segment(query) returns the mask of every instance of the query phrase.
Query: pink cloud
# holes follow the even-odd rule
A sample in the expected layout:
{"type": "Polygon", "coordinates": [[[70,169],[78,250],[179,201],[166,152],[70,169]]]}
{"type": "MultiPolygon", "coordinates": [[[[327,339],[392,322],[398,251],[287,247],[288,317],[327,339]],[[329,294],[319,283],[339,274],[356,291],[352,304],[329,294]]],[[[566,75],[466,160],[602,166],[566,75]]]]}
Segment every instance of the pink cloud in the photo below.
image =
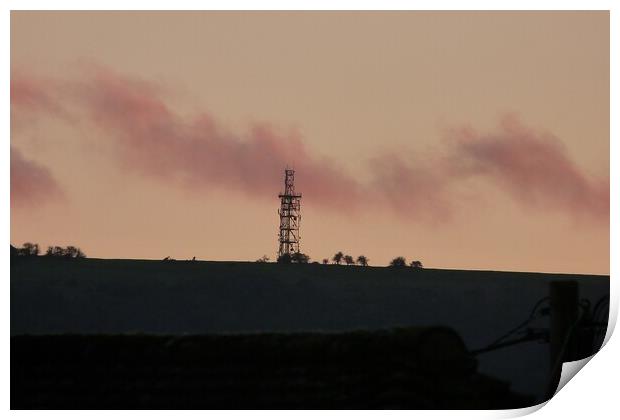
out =
{"type": "Polygon", "coordinates": [[[390,152],[370,160],[369,168],[372,175],[372,179],[370,191],[372,200],[377,200],[392,209],[399,215],[405,218],[421,218],[425,221],[434,223],[443,222],[450,218],[453,212],[453,201],[449,192],[449,180],[443,170],[443,160],[432,157],[428,160],[423,162],[418,160],[407,159],[401,154],[390,152]]]}
{"type": "Polygon", "coordinates": [[[47,79],[41,79],[21,74],[12,74],[10,84],[10,101],[12,113],[19,113],[20,115],[31,114],[45,115],[68,118],[69,114],[63,105],[60,96],[62,87],[58,82],[47,79]]]}
{"type": "Polygon", "coordinates": [[[523,125],[515,117],[506,117],[501,121],[498,132],[483,135],[470,127],[453,130],[450,136],[453,149],[454,176],[466,178],[473,176],[480,176],[493,183],[516,200],[523,206],[568,213],[579,219],[587,218],[604,221],[609,219],[609,178],[597,178],[590,176],[580,169],[569,156],[559,139],[549,133],[533,130],[523,125]]]}
{"type": "Polygon", "coordinates": [[[105,67],[91,66],[82,76],[58,89],[59,84],[35,82],[23,77],[12,80],[12,108],[46,115],[63,113],[58,104],[71,104],[85,112],[85,118],[107,134],[116,147],[121,166],[127,170],[196,191],[218,188],[233,191],[256,198],[273,199],[282,186],[283,168],[294,164],[297,174],[297,188],[306,198],[306,205],[317,205],[338,211],[389,209],[402,217],[428,221],[444,221],[454,213],[457,201],[453,187],[467,185],[475,176],[485,179],[525,207],[564,213],[579,219],[606,221],[609,217],[609,178],[592,178],[578,167],[563,148],[561,142],[550,134],[529,129],[514,119],[504,119],[495,133],[483,134],[468,126],[450,130],[445,150],[414,161],[398,151],[383,151],[369,162],[370,181],[363,183],[345,171],[336,161],[309,151],[299,134],[293,130],[284,132],[266,124],[252,124],[244,134],[232,133],[207,112],[188,118],[176,112],[165,102],[162,86],[121,75],[105,67]]]}
{"type": "Polygon", "coordinates": [[[49,169],[42,165],[31,160],[26,159],[20,151],[11,146],[10,153],[11,164],[10,171],[10,185],[11,207],[28,207],[33,208],[47,203],[52,200],[58,199],[63,197],[63,193],[49,169]]]}
{"type": "Polygon", "coordinates": [[[94,122],[118,141],[120,156],[125,166],[149,176],[197,189],[212,188],[223,188],[236,190],[255,197],[273,197],[281,187],[284,167],[293,163],[298,173],[298,189],[314,203],[351,209],[360,203],[360,185],[329,159],[314,156],[308,152],[298,134],[294,132],[282,133],[267,124],[254,124],[246,135],[233,134],[206,113],[188,120],[177,114],[159,97],[155,88],[138,80],[123,77],[105,69],[97,69],[90,80],[82,87],[89,114],[94,122]]]}

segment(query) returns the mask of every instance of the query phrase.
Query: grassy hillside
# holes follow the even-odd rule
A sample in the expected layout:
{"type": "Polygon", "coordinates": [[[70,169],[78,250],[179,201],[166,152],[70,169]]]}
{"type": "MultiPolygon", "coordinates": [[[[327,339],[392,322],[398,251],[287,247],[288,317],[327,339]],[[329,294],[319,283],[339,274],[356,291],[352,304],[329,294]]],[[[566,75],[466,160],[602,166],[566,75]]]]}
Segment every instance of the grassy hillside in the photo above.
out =
{"type": "MultiPolygon", "coordinates": [[[[302,265],[283,265],[262,263],[73,259],[39,258],[15,258],[11,264],[11,335],[30,334],[125,334],[130,333],[196,335],[217,333],[290,332],[372,330],[401,327],[438,325],[453,328],[470,351],[484,347],[527,318],[534,304],[549,293],[549,282],[568,278],[579,283],[580,297],[595,302],[609,292],[609,276],[597,276],[426,269],[422,270],[306,264],[302,265]]],[[[480,371],[508,381],[521,393],[542,395],[548,384],[549,350],[547,343],[531,342],[479,355],[480,371]]],[[[543,317],[534,323],[540,328],[549,328],[549,317],[543,317]]]]}
{"type": "MultiPolygon", "coordinates": [[[[582,286],[582,297],[594,297],[608,292],[609,277],[605,276],[589,276],[446,270],[420,270],[307,264],[293,265],[227,262],[160,261],[34,258],[14,260],[11,265],[11,333],[116,333],[120,332],[181,333],[370,329],[415,324],[445,324],[461,330],[462,323],[483,325],[499,333],[512,323],[510,313],[517,322],[526,316],[524,312],[540,298],[548,294],[548,283],[555,279],[577,279],[582,286]],[[496,322],[498,309],[509,325],[496,322]]],[[[490,340],[496,332],[491,330],[490,340]]]]}

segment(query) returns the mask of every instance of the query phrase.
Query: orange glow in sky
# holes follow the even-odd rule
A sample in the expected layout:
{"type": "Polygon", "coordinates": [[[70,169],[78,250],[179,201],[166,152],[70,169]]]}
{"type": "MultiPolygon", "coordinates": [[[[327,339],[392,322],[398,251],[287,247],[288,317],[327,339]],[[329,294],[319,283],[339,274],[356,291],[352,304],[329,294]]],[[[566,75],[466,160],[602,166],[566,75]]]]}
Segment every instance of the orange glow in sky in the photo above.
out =
{"type": "Polygon", "coordinates": [[[252,260],[277,253],[278,202],[286,164],[296,169],[297,190],[302,193],[301,250],[317,261],[339,252],[368,256],[371,265],[386,265],[395,255],[421,261],[428,267],[609,274],[609,13],[603,12],[11,12],[11,241],[80,246],[91,257],[161,259],[252,260]]]}

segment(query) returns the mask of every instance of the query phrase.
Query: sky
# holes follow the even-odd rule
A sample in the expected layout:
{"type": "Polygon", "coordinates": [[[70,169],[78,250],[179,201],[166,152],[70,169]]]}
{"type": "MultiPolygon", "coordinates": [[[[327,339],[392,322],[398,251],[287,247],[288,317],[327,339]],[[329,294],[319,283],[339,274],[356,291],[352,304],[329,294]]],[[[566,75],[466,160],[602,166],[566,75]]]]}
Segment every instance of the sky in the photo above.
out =
{"type": "Polygon", "coordinates": [[[422,261],[425,267],[609,274],[609,13],[597,12],[12,12],[11,17],[11,243],[79,246],[88,256],[103,258],[192,259],[253,261],[265,255],[276,258],[279,197],[287,164],[296,170],[296,190],[302,193],[301,250],[318,262],[337,253],[368,256],[371,265],[386,265],[395,256],[422,261]]]}

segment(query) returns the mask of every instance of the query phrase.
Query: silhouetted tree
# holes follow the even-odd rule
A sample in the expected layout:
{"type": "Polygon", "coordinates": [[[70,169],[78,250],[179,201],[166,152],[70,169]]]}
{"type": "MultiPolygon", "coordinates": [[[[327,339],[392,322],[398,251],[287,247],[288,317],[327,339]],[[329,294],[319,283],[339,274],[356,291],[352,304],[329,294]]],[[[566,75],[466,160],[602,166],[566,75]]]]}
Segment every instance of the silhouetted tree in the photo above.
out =
{"type": "Polygon", "coordinates": [[[264,255],[264,256],[256,260],[257,263],[264,263],[269,262],[270,258],[266,255],[264,255]]]}
{"type": "Polygon", "coordinates": [[[75,258],[77,255],[77,248],[73,246],[69,246],[64,249],[64,257],[69,258],[75,258]]]}
{"type": "Polygon", "coordinates": [[[18,255],[23,256],[38,256],[39,254],[39,246],[40,245],[27,242],[23,244],[22,248],[18,249],[18,255]]]}
{"type": "Polygon", "coordinates": [[[411,267],[415,269],[422,269],[423,267],[423,266],[422,262],[415,260],[417,261],[412,261],[410,264],[411,267]]]}
{"type": "Polygon", "coordinates": [[[277,262],[287,264],[292,262],[292,259],[290,254],[282,254],[282,255],[278,257],[277,262]]]}
{"type": "Polygon", "coordinates": [[[335,263],[339,265],[341,262],[344,256],[344,254],[340,251],[339,250],[332,258],[332,259],[335,263]]]}
{"type": "Polygon", "coordinates": [[[368,258],[362,255],[361,255],[357,257],[357,263],[361,265],[362,266],[367,266],[368,264],[368,258]]]}
{"type": "Polygon", "coordinates": [[[63,248],[59,246],[53,246],[51,256],[57,257],[61,257],[65,255],[65,252],[63,248]]]}
{"type": "Polygon", "coordinates": [[[308,263],[310,259],[311,258],[307,255],[299,252],[292,254],[291,258],[291,262],[298,263],[308,263]]]}
{"type": "Polygon", "coordinates": [[[73,246],[69,246],[65,248],[58,246],[49,246],[45,252],[45,256],[50,257],[54,257],[77,258],[85,258],[86,256],[84,252],[79,248],[73,246]]]}
{"type": "Polygon", "coordinates": [[[390,263],[390,267],[395,267],[399,268],[402,267],[406,267],[406,261],[404,257],[399,256],[399,257],[394,258],[390,263]]]}
{"type": "Polygon", "coordinates": [[[328,264],[329,262],[330,261],[326,258],[325,257],[322,261],[323,264],[328,264]]]}
{"type": "Polygon", "coordinates": [[[349,255],[345,255],[344,258],[344,260],[347,265],[351,265],[354,264],[354,260],[352,256],[349,255]]]}

